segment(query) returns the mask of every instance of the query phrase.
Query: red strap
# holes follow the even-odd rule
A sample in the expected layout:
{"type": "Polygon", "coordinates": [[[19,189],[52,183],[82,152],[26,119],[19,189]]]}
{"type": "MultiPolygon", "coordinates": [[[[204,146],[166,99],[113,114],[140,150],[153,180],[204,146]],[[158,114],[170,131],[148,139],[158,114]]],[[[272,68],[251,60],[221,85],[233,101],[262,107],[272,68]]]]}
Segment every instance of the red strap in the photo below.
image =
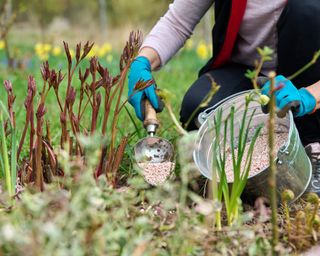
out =
{"type": "Polygon", "coordinates": [[[245,12],[247,0],[232,0],[232,2],[231,11],[225,38],[224,43],[220,52],[219,53],[212,66],[214,68],[220,66],[229,60],[239,31],[242,20],[245,12]]]}

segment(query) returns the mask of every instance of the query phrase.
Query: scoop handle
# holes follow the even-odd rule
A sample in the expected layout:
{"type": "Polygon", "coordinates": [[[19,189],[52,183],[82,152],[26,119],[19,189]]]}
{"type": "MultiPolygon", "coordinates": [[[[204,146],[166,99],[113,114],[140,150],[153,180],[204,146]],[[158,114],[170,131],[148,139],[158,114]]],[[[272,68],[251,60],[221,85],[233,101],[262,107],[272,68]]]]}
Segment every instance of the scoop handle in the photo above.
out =
{"type": "Polygon", "coordinates": [[[155,110],[148,99],[145,99],[144,103],[145,111],[144,127],[146,128],[150,125],[153,125],[157,127],[159,126],[159,121],[158,123],[156,112],[155,110]]]}

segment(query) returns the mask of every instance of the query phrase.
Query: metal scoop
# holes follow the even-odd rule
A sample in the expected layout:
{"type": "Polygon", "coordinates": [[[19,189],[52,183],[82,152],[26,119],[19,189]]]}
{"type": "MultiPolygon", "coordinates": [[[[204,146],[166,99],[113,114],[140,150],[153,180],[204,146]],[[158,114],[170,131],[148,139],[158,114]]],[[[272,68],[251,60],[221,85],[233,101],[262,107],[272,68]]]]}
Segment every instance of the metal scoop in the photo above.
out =
{"type": "MultiPolygon", "coordinates": [[[[134,148],[135,158],[137,163],[140,168],[144,169],[145,164],[173,163],[174,151],[173,145],[167,140],[159,137],[155,136],[157,128],[159,127],[159,123],[157,119],[156,112],[148,100],[145,100],[145,115],[144,126],[148,134],[148,137],[144,138],[137,142],[134,148]]],[[[169,168],[173,169],[174,164],[170,164],[169,168]]],[[[155,168],[153,172],[158,172],[157,168],[155,168]]],[[[169,170],[170,172],[173,170],[169,170]]]]}

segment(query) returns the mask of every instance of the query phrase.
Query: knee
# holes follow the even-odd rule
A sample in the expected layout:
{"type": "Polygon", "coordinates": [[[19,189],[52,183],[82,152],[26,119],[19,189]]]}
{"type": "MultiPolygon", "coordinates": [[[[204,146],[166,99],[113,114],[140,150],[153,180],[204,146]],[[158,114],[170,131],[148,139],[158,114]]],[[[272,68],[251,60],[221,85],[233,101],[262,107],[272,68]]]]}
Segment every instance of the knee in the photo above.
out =
{"type": "Polygon", "coordinates": [[[196,124],[197,115],[198,114],[194,112],[196,111],[198,105],[200,104],[192,95],[188,94],[186,94],[183,99],[181,106],[180,113],[180,121],[185,129],[189,130],[187,131],[195,130],[198,128],[196,124]]]}
{"type": "Polygon", "coordinates": [[[189,131],[198,129],[198,114],[205,109],[203,108],[199,108],[199,106],[210,90],[211,87],[209,82],[207,82],[205,78],[200,77],[190,88],[185,95],[182,102],[180,112],[180,121],[184,127],[186,129],[189,131]]]}

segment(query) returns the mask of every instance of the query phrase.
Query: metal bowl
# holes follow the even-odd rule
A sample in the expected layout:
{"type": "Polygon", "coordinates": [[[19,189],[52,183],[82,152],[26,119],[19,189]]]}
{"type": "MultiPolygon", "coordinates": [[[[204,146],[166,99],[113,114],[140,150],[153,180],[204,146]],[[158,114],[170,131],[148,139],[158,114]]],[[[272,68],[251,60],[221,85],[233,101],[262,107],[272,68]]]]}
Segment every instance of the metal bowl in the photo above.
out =
{"type": "MultiPolygon", "coordinates": [[[[279,150],[277,154],[276,164],[277,168],[277,187],[276,187],[278,199],[280,199],[283,189],[291,189],[295,195],[295,200],[301,196],[306,190],[311,179],[312,170],[311,163],[300,140],[298,132],[294,122],[293,116],[290,111],[285,118],[276,118],[276,129],[281,129],[281,131],[287,133],[287,138],[286,142],[279,150]]],[[[226,119],[232,105],[236,106],[237,113],[240,118],[235,117],[235,133],[238,121],[239,123],[244,108],[245,96],[251,91],[246,91],[234,95],[213,106],[199,115],[201,126],[198,132],[195,148],[193,155],[194,160],[201,173],[210,180],[212,176],[212,147],[215,136],[213,126],[214,117],[218,108],[222,108],[226,119]]],[[[257,174],[248,178],[247,184],[243,194],[244,199],[251,202],[260,196],[267,197],[269,196],[268,184],[269,168],[267,168],[257,174]]],[[[254,110],[255,112],[250,129],[263,123],[266,124],[268,119],[268,115],[262,112],[260,104],[252,102],[249,107],[248,113],[250,114],[254,110]]]]}

